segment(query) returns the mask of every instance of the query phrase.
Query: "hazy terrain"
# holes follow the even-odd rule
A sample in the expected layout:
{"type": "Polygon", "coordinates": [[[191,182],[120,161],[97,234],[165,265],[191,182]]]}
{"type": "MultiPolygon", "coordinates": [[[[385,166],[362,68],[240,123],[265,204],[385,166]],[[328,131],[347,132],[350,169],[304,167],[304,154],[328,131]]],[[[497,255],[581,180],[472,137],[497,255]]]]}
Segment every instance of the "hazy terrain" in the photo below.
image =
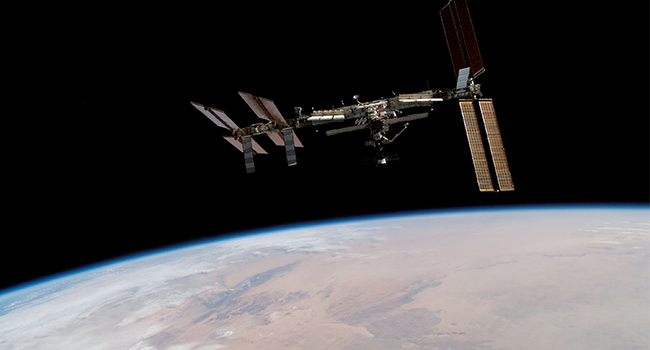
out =
{"type": "Polygon", "coordinates": [[[650,272],[649,258],[650,226],[646,209],[566,209],[562,210],[516,210],[464,212],[386,218],[304,227],[194,246],[106,266],[0,296],[0,346],[4,349],[159,349],[182,350],[249,349],[615,349],[648,349],[650,272]]]}

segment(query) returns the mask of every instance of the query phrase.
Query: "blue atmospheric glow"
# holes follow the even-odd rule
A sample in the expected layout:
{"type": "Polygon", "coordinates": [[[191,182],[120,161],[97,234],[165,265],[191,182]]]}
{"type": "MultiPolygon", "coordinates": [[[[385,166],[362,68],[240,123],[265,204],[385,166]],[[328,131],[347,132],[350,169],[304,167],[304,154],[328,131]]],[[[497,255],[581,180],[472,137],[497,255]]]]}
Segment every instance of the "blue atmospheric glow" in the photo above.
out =
{"type": "Polygon", "coordinates": [[[650,218],[650,206],[646,204],[627,204],[573,205],[514,206],[492,207],[477,207],[427,210],[380,214],[322,221],[272,227],[260,230],[234,233],[228,236],[170,246],[162,249],[121,257],[114,260],[106,261],[53,275],[42,279],[15,286],[0,292],[0,316],[9,311],[10,306],[29,295],[29,300],[34,300],[42,296],[60,291],[72,285],[83,282],[108,273],[114,272],[114,269],[102,272],[105,268],[125,262],[170,252],[231,239],[240,238],[264,234],[270,234],[292,229],[298,229],[312,227],[319,227],[338,224],[368,222],[374,220],[395,219],[407,217],[416,217],[446,214],[464,214],[512,211],[578,210],[636,210],[647,209],[650,218]]]}

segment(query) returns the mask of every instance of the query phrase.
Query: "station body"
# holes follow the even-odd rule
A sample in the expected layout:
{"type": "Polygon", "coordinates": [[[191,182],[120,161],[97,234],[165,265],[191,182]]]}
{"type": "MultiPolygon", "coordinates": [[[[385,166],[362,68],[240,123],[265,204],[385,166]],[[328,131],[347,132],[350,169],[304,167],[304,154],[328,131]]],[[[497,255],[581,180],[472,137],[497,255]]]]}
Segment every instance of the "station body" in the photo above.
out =
{"type": "Polygon", "coordinates": [[[338,108],[315,110],[303,114],[300,107],[295,107],[296,117],[285,120],[273,101],[243,92],[239,94],[256,116],[265,121],[242,128],[238,127],[223,111],[192,102],[194,106],[218,126],[230,131],[231,135],[223,137],[243,154],[246,173],[255,173],[254,156],[267,153],[252,137],[264,134],[277,146],[284,146],[288,166],[297,165],[296,147],[304,147],[294,131],[299,128],[336,123],[342,125],[326,130],[327,136],[364,130],[369,133],[370,139],[364,144],[375,148],[376,154],[371,163],[377,165],[400,158],[395,154],[387,154],[384,149],[407,130],[409,123],[430,116],[431,106],[435,103],[454,100],[458,101],[480,192],[515,191],[492,99],[483,97],[480,84],[475,83],[475,79],[485,71],[474,28],[466,0],[451,0],[439,11],[456,79],[456,88],[441,88],[406,94],[396,94],[392,97],[368,102],[360,102],[358,95],[354,97],[356,104],[342,106],[338,108]],[[402,128],[397,132],[390,132],[391,126],[402,123],[402,128]]]}

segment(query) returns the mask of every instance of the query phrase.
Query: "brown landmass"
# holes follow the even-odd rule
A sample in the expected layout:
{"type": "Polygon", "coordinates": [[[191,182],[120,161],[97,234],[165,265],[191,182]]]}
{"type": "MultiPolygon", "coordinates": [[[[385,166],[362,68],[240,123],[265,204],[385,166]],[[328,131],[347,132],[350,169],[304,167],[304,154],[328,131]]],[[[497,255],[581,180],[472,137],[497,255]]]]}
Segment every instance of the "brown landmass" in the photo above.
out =
{"type": "MultiPolygon", "coordinates": [[[[518,216],[494,218],[486,216],[465,223],[463,215],[389,221],[390,225],[337,227],[329,240],[309,240],[309,233],[282,244],[282,232],[272,247],[259,242],[250,248],[241,242],[257,242],[250,236],[231,248],[205,252],[165,264],[108,276],[66,291],[49,301],[12,315],[13,321],[6,317],[0,318],[0,346],[10,350],[47,348],[44,344],[57,344],[59,349],[200,350],[235,349],[450,349],[648,349],[650,297],[650,226],[647,221],[627,221],[611,215],[577,212],[573,215],[530,214],[525,220],[518,216]]],[[[313,234],[324,235],[321,227],[313,234]]]]}

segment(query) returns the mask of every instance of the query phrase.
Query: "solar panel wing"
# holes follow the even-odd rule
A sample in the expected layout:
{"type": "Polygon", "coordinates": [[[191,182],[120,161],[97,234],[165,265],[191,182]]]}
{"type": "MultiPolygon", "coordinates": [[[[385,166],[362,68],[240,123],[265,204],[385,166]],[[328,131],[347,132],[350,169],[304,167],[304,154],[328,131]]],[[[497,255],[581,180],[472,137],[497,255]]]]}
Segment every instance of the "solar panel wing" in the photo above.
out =
{"type": "Polygon", "coordinates": [[[452,62],[453,68],[456,73],[462,68],[466,67],[470,67],[474,78],[480,75],[484,70],[483,62],[480,53],[469,11],[467,5],[466,0],[452,0],[440,10],[440,14],[452,62]]]}
{"type": "Polygon", "coordinates": [[[240,128],[229,118],[226,115],[223,111],[202,105],[202,104],[192,102],[190,103],[218,126],[230,130],[235,130],[240,128]]]}
{"type": "Polygon", "coordinates": [[[468,66],[464,56],[464,51],[462,47],[462,42],[459,31],[457,29],[457,23],[452,8],[452,3],[450,2],[441,9],[440,14],[446,39],[452,62],[454,72],[457,73],[460,69],[468,66]]]}
{"type": "Polygon", "coordinates": [[[255,154],[268,154],[256,141],[251,138],[251,141],[252,147],[255,152],[255,154]]]}
{"type": "Polygon", "coordinates": [[[256,115],[258,117],[265,120],[270,121],[272,120],[270,116],[265,109],[265,108],[256,96],[240,91],[239,93],[240,95],[254,112],[256,115]]]}
{"type": "Polygon", "coordinates": [[[502,139],[496,118],[494,107],[491,99],[480,99],[479,104],[487,136],[490,149],[500,190],[501,191],[514,191],[514,187],[504,148],[502,139]]]}
{"type": "Polygon", "coordinates": [[[284,141],[280,133],[276,132],[270,132],[266,134],[274,143],[274,144],[278,146],[282,146],[284,145],[284,141]]]}
{"type": "Polygon", "coordinates": [[[480,191],[494,191],[494,189],[486,156],[477,119],[476,114],[472,100],[460,100],[459,102],[467,135],[478,184],[480,191]]]}
{"type": "Polygon", "coordinates": [[[259,118],[269,121],[273,121],[285,126],[289,125],[288,124],[281,114],[276,106],[272,100],[251,95],[251,94],[239,91],[239,94],[246,102],[259,118]]]}
{"type": "Polygon", "coordinates": [[[468,61],[468,66],[470,66],[474,78],[484,71],[483,63],[470,14],[469,11],[466,0],[453,0],[457,14],[458,20],[462,34],[464,47],[468,61]]]}
{"type": "Polygon", "coordinates": [[[274,102],[268,99],[263,98],[259,98],[259,100],[270,116],[271,119],[276,122],[282,125],[287,126],[288,124],[281,114],[280,112],[274,103],[274,102]]]}
{"type": "Polygon", "coordinates": [[[236,130],[240,128],[222,111],[217,109],[210,109],[211,112],[217,117],[223,121],[226,125],[233,130],[236,130]]]}
{"type": "Polygon", "coordinates": [[[241,152],[243,152],[243,147],[241,142],[233,137],[228,136],[224,136],[224,138],[241,152]]]}
{"type": "Polygon", "coordinates": [[[292,134],[294,142],[295,147],[304,147],[300,140],[298,138],[295,132],[296,131],[292,131],[292,134]]]}

